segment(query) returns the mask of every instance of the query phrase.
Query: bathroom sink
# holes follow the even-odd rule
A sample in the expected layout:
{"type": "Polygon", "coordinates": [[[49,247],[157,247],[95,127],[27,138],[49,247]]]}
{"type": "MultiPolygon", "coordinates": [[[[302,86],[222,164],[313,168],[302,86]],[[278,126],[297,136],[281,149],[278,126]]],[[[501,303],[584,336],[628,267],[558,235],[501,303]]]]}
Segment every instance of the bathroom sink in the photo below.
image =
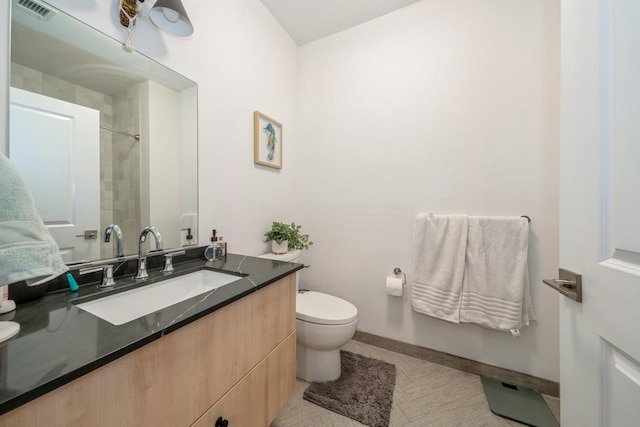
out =
{"type": "Polygon", "coordinates": [[[243,278],[232,274],[208,270],[202,270],[137,288],[76,305],[82,309],[115,325],[121,325],[190,298],[206,293],[228,284],[242,279],[243,278]]]}

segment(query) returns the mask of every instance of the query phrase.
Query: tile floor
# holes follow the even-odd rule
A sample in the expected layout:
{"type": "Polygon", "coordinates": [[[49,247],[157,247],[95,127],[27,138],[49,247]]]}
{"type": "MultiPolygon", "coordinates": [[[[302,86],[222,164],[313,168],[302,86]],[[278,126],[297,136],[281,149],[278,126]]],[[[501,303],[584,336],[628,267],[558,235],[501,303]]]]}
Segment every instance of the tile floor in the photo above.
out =
{"type": "MultiPolygon", "coordinates": [[[[486,426],[495,427],[524,425],[492,414],[487,404],[479,376],[383,349],[364,343],[352,340],[343,349],[370,357],[384,360],[396,365],[397,374],[390,420],[390,427],[421,427],[486,426]]],[[[309,383],[298,379],[296,390],[270,427],[342,427],[363,426],[360,423],[320,407],[303,399],[302,395],[309,383]]],[[[558,398],[543,396],[558,420],[560,412],[560,403],[558,398]]]]}

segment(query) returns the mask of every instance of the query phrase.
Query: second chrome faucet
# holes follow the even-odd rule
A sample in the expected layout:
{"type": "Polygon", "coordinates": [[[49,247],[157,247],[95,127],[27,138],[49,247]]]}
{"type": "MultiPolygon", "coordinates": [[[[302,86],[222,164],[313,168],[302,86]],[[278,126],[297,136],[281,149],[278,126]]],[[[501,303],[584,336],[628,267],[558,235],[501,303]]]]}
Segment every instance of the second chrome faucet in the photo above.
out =
{"type": "Polygon", "coordinates": [[[162,250],[163,248],[162,238],[160,233],[156,227],[150,226],[146,226],[142,231],[139,238],[139,245],[138,262],[136,276],[135,274],[134,279],[146,279],[148,275],[146,264],[147,251],[146,240],[147,235],[150,233],[152,234],[155,240],[156,246],[156,250],[162,250]]]}

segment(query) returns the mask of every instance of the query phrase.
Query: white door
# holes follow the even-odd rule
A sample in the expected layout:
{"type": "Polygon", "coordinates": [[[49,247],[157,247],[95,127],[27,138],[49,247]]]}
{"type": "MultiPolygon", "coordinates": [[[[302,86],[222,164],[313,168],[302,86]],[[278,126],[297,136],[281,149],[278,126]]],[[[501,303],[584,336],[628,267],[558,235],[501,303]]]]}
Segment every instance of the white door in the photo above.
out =
{"type": "Polygon", "coordinates": [[[563,427],[604,426],[620,427],[640,426],[640,265],[640,0],[561,0],[561,89],[562,93],[560,195],[560,267],[582,274],[583,302],[579,303],[560,296],[560,384],[563,427]]]}
{"type": "Polygon", "coordinates": [[[60,248],[64,261],[98,259],[100,255],[100,182],[99,111],[11,87],[10,92],[10,133],[9,156],[28,181],[38,212],[60,248]],[[96,230],[98,235],[88,239],[83,237],[86,230],[96,230]]]}

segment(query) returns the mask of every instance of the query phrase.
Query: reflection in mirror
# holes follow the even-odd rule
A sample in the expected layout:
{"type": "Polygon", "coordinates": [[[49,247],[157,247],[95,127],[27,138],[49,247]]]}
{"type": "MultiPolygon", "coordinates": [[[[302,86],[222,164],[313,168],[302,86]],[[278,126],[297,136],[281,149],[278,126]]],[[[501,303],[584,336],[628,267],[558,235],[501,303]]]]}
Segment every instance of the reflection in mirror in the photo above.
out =
{"type": "Polygon", "coordinates": [[[113,223],[122,229],[124,255],[137,254],[139,234],[144,226],[152,225],[160,229],[166,249],[196,244],[197,226],[197,84],[139,53],[127,53],[119,42],[39,0],[29,0],[30,8],[22,6],[23,1],[12,0],[10,96],[10,131],[9,156],[25,176],[31,187],[37,208],[62,251],[65,262],[114,257],[117,249],[116,241],[104,242],[105,230],[113,223]]]}

